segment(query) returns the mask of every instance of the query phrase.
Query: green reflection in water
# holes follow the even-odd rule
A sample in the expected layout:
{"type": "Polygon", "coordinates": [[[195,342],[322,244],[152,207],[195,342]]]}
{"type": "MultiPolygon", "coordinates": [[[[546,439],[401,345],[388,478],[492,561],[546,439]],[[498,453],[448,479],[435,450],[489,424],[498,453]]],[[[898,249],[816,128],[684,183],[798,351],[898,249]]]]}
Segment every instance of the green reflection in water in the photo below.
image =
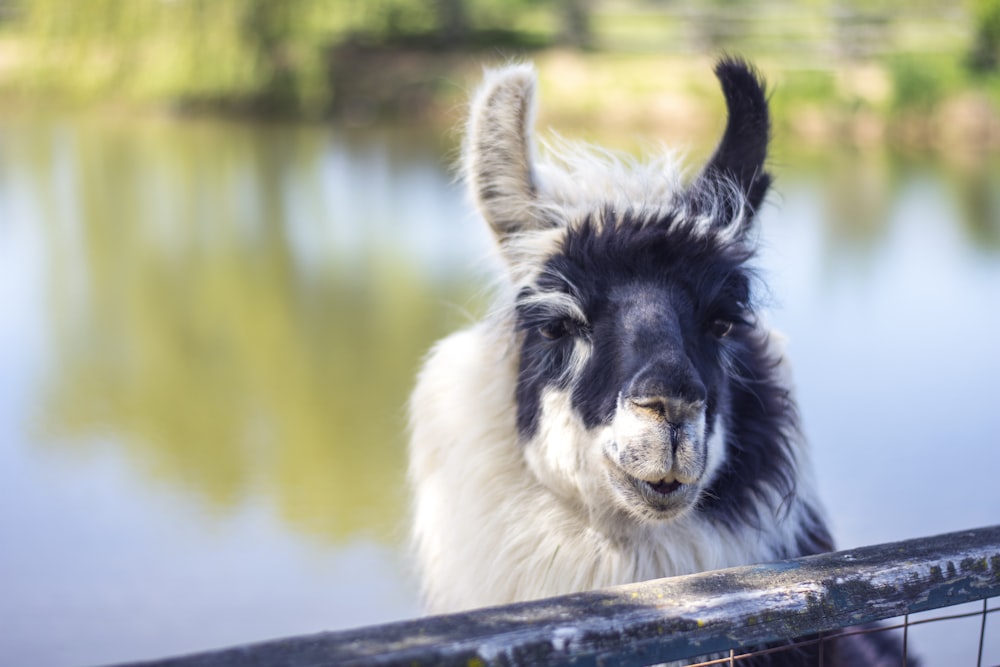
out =
{"type": "MultiPolygon", "coordinates": [[[[22,180],[38,189],[31,198],[45,234],[52,341],[39,438],[53,447],[80,449],[105,436],[119,445],[144,476],[195,492],[211,510],[226,510],[248,500],[265,496],[295,528],[339,540],[363,534],[393,540],[404,512],[405,402],[419,359],[432,341],[461,320],[453,303],[468,305],[471,291],[435,286],[396,252],[371,240],[346,250],[330,230],[350,223],[356,207],[350,202],[326,202],[319,179],[328,133],[315,129],[148,125],[118,128],[108,123],[20,127],[12,163],[30,171],[22,180]]],[[[373,191],[362,196],[383,197],[389,193],[373,191]]]]}
{"type": "MultiPolygon", "coordinates": [[[[86,453],[95,441],[113,441],[145,479],[195,493],[208,511],[224,513],[245,502],[266,499],[296,529],[340,541],[367,534],[383,540],[396,539],[405,513],[405,401],[421,356],[434,340],[463,321],[462,308],[478,309],[475,286],[455,286],[470,274],[441,271],[442,262],[406,245],[415,232],[394,218],[422,204],[427,187],[444,189],[448,179],[438,168],[442,146],[421,145],[412,131],[383,138],[338,135],[320,128],[222,124],[95,121],[7,121],[0,128],[0,192],[21,200],[17,223],[38,227],[43,235],[50,340],[37,438],[51,448],[86,453]],[[336,182],[337,168],[348,174],[336,182]]],[[[884,153],[799,155],[778,145],[776,205],[780,210],[782,190],[805,187],[824,214],[824,255],[861,258],[862,267],[875,265],[887,240],[887,225],[900,189],[922,165],[884,153]]],[[[1000,248],[999,163],[988,155],[970,161],[926,166],[936,182],[943,182],[963,208],[960,223],[971,244],[988,254],[1000,248]]],[[[450,229],[433,218],[417,224],[418,238],[439,238],[450,229]]],[[[454,225],[475,224],[469,215],[454,225]]]]}
{"type": "MultiPolygon", "coordinates": [[[[770,201],[780,210],[785,193],[806,190],[822,215],[823,253],[828,261],[849,260],[854,266],[871,267],[884,260],[895,210],[907,188],[940,190],[932,199],[943,196],[945,205],[956,207],[955,215],[938,223],[957,227],[966,245],[991,258],[1000,250],[1000,161],[995,154],[988,152],[901,154],[882,147],[871,147],[862,151],[849,147],[815,153],[778,145],[772,169],[778,174],[770,201]]],[[[920,224],[922,219],[905,219],[903,225],[920,224]]]]}

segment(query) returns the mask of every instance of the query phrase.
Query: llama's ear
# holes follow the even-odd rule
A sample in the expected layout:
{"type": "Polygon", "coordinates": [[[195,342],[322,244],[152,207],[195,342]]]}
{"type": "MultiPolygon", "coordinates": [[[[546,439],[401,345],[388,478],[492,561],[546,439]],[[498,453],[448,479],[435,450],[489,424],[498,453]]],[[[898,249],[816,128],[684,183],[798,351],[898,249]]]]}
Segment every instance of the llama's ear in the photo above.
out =
{"type": "Polygon", "coordinates": [[[746,227],[763,200],[771,183],[771,177],[764,169],[770,135],[770,120],[764,83],[752,66],[740,59],[724,58],[716,66],[714,71],[721,84],[727,105],[728,119],[724,134],[712,157],[688,192],[691,203],[699,213],[710,213],[717,218],[716,225],[725,226],[734,223],[746,227]]]}
{"type": "Polygon", "coordinates": [[[540,227],[544,224],[537,207],[537,190],[533,164],[532,134],[536,77],[532,65],[520,64],[487,71],[484,81],[472,102],[464,148],[463,163],[465,177],[477,206],[501,243],[512,234],[540,227]]]}

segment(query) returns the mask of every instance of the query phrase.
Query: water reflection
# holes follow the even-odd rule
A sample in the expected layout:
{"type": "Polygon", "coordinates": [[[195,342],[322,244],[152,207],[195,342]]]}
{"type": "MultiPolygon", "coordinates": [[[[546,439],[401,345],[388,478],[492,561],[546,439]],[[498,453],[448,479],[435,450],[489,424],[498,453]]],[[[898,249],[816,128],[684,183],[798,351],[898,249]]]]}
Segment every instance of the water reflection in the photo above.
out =
{"type": "MultiPolygon", "coordinates": [[[[319,127],[83,120],[4,119],[0,124],[0,466],[8,509],[0,505],[2,541],[19,547],[0,551],[0,577],[23,582],[0,605],[0,619],[22,619],[36,647],[11,654],[0,637],[0,662],[73,663],[126,659],[396,618],[416,607],[386,555],[399,553],[405,513],[405,401],[420,359],[431,342],[480,309],[488,237],[469,212],[442,159],[455,149],[403,129],[350,134],[319,127]],[[113,628],[145,612],[161,634],[164,617],[184,616],[188,624],[127,654],[90,651],[97,628],[113,628]],[[299,596],[274,614],[309,608],[309,621],[290,626],[249,617],[277,589],[299,596]],[[135,562],[108,566],[109,554],[133,544],[125,532],[149,521],[152,530],[192,542],[134,544],[135,562]],[[221,526],[250,526],[220,547],[200,545],[194,515],[212,515],[221,526]],[[115,484],[99,502],[88,497],[106,478],[95,475],[58,503],[54,490],[93,473],[83,462],[97,455],[115,484]],[[143,589],[168,600],[161,608],[141,596],[117,607],[92,601],[92,591],[143,589]],[[314,569],[295,579],[296,547],[283,529],[321,544],[314,569]],[[355,600],[375,583],[399,596],[361,620],[355,600]],[[171,597],[150,584],[149,567],[180,591],[187,580],[177,561],[199,572],[194,593],[171,597]],[[234,600],[249,600],[231,622],[244,633],[221,634],[212,607],[230,609],[234,600]],[[259,565],[263,574],[227,580],[223,572],[272,546],[259,565]],[[73,588],[86,603],[21,614],[40,598],[63,599],[73,588]],[[48,661],[40,651],[58,637],[71,658],[48,661]],[[91,523],[115,543],[87,542],[91,523]],[[166,509],[143,514],[150,497],[162,498],[166,509]]],[[[775,322],[790,335],[803,412],[818,466],[820,488],[843,546],[909,537],[995,521],[1000,512],[992,446],[1000,432],[993,385],[1000,369],[992,334],[1000,325],[1000,161],[994,156],[922,157],[826,150],[812,156],[778,145],[776,195],[763,212],[763,267],[775,299],[775,322]]]]}
{"type": "Polygon", "coordinates": [[[874,147],[862,151],[848,147],[816,154],[798,154],[790,159],[778,153],[785,163],[779,164],[778,201],[785,183],[791,182],[797,188],[805,184],[815,189],[815,203],[820,205],[823,213],[823,227],[828,244],[824,252],[831,256],[877,257],[886,240],[892,208],[904,197],[906,188],[943,187],[942,200],[958,210],[944,223],[959,226],[968,245],[987,253],[1000,251],[1000,192],[996,189],[1000,175],[1000,163],[995,155],[987,152],[955,155],[903,155],[874,147]]]}
{"type": "Polygon", "coordinates": [[[1000,163],[995,159],[990,160],[978,155],[978,159],[963,160],[947,172],[948,181],[954,193],[954,198],[960,208],[960,218],[969,234],[970,245],[992,254],[1000,250],[1000,190],[997,186],[1000,181],[1000,163]]]}
{"type": "MultiPolygon", "coordinates": [[[[254,494],[271,498],[291,525],[339,540],[361,533],[387,538],[403,513],[403,408],[416,364],[432,340],[454,326],[469,295],[464,289],[437,285],[375,231],[407,220],[392,204],[394,171],[405,156],[376,155],[369,173],[354,173],[355,180],[374,179],[330,198],[323,190],[324,159],[353,161],[352,151],[319,129],[198,126],[183,129],[159,125],[123,128],[96,123],[32,136],[15,165],[29,170],[48,250],[49,304],[54,339],[45,390],[41,441],[60,447],[87,447],[88,435],[111,431],[140,472],[200,494],[211,508],[233,508],[254,494]],[[378,220],[365,219],[371,200],[383,209],[378,220]],[[341,237],[360,226],[365,234],[355,241],[341,237]]],[[[419,167],[442,179],[434,165],[423,156],[419,167]]]]}

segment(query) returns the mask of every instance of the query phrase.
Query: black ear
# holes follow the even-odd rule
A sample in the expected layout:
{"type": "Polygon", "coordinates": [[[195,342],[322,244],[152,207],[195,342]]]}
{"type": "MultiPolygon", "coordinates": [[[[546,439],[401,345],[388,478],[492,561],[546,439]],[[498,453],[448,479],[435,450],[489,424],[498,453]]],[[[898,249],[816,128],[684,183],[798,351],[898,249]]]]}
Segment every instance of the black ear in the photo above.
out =
{"type": "Polygon", "coordinates": [[[764,83],[754,68],[743,60],[727,57],[718,62],[714,71],[721,84],[728,111],[728,119],[724,134],[712,157],[692,186],[691,193],[696,208],[709,208],[729,217],[725,220],[719,220],[717,224],[726,225],[741,213],[726,192],[726,188],[736,186],[750,209],[748,219],[761,204],[771,183],[771,177],[764,169],[770,135],[770,120],[764,83]]]}

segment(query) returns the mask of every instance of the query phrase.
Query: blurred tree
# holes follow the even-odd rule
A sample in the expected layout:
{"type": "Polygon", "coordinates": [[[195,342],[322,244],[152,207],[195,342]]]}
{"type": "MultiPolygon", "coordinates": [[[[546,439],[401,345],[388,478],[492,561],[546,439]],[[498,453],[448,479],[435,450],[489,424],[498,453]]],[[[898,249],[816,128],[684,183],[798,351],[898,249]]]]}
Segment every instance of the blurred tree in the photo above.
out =
{"type": "Polygon", "coordinates": [[[974,42],[970,56],[970,64],[976,71],[995,71],[1000,63],[1000,0],[973,0],[973,15],[975,34],[974,42]]]}
{"type": "Polygon", "coordinates": [[[290,51],[290,44],[295,35],[294,19],[302,13],[304,0],[284,0],[278,3],[267,0],[247,0],[242,25],[242,38],[254,54],[259,72],[260,88],[257,101],[270,111],[289,110],[297,107],[296,71],[293,66],[290,51]]]}
{"type": "Polygon", "coordinates": [[[691,24],[694,34],[696,48],[716,51],[735,47],[738,39],[742,37],[743,27],[739,19],[752,13],[752,8],[748,8],[747,0],[706,0],[695,8],[693,2],[691,9],[691,24]]]}
{"type": "Polygon", "coordinates": [[[562,40],[567,44],[576,48],[589,49],[594,46],[590,17],[593,4],[591,0],[560,0],[563,27],[562,34],[562,40]]]}
{"type": "Polygon", "coordinates": [[[438,34],[445,44],[463,44],[468,41],[470,34],[470,27],[465,0],[432,0],[435,11],[438,34]]]}
{"type": "Polygon", "coordinates": [[[891,41],[891,27],[892,9],[884,2],[878,2],[871,0],[840,0],[834,4],[833,19],[836,51],[839,57],[851,60],[865,60],[879,52],[887,49],[891,41]]]}

